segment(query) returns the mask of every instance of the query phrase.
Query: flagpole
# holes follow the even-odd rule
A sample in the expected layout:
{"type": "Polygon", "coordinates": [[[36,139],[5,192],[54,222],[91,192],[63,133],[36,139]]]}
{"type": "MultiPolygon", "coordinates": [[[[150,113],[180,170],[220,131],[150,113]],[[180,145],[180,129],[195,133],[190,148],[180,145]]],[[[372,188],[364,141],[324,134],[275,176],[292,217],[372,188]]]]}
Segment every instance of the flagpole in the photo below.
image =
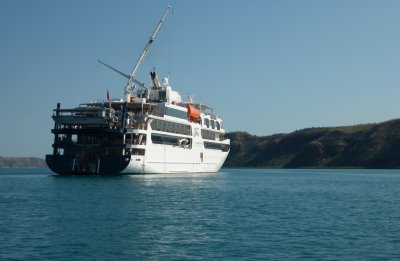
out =
{"type": "Polygon", "coordinates": [[[109,93],[109,91],[107,88],[107,99],[109,106],[110,109],[111,107],[111,101],[109,93]]]}

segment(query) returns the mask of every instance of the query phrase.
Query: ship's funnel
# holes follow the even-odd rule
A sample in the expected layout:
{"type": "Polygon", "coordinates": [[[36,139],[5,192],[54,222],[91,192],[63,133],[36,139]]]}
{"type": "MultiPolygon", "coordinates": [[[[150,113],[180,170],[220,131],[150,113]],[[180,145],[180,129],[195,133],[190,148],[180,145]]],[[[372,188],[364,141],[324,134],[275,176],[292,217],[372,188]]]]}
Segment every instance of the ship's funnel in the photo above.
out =
{"type": "Polygon", "coordinates": [[[155,72],[153,71],[154,72],[150,72],[151,78],[153,85],[154,89],[159,89],[161,88],[160,85],[158,78],[155,72]]]}

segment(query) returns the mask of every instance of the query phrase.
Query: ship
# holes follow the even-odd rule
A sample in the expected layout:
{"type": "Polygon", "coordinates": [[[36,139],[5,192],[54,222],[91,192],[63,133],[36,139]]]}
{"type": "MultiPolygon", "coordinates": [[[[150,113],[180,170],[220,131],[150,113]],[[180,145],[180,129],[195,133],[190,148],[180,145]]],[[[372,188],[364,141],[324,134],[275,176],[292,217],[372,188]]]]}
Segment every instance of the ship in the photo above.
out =
{"type": "Polygon", "coordinates": [[[223,127],[221,118],[215,114],[213,108],[201,103],[193,101],[191,96],[187,101],[183,101],[179,92],[172,89],[168,78],[163,78],[161,83],[154,69],[150,74],[151,86],[147,86],[135,77],[137,70],[143,62],[160,29],[172,7],[168,6],[141,54],[132,71],[129,75],[101,61],[100,63],[128,79],[124,89],[123,99],[111,99],[108,89],[106,98],[84,103],[74,108],[62,108],[59,102],[53,112],[54,127],[51,131],[54,136],[53,153],[46,155],[46,163],[53,172],[60,175],[103,175],[187,173],[212,173],[220,170],[230,151],[230,140],[225,138],[225,131],[223,127]]]}

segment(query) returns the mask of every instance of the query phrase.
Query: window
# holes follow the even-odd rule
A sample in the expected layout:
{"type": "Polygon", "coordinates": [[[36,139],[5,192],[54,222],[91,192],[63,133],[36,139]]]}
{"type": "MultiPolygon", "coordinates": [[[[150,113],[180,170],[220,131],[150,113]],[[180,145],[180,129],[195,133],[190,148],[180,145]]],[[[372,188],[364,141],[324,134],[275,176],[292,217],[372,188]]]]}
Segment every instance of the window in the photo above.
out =
{"type": "Polygon", "coordinates": [[[226,144],[212,143],[208,142],[204,142],[204,146],[206,149],[210,149],[219,150],[226,152],[229,151],[230,147],[230,145],[226,144]]]}
{"type": "Polygon", "coordinates": [[[162,120],[154,119],[152,119],[151,124],[150,124],[153,130],[161,131],[166,132],[181,134],[186,135],[191,135],[191,127],[188,125],[183,124],[179,123],[170,122],[162,120]]]}
{"type": "Polygon", "coordinates": [[[166,91],[159,91],[159,97],[161,101],[166,101],[166,91]]]}
{"type": "Polygon", "coordinates": [[[178,138],[176,137],[172,137],[160,135],[152,135],[151,138],[152,142],[156,144],[165,144],[174,145],[178,144],[178,138]]]}
{"type": "Polygon", "coordinates": [[[145,149],[132,149],[132,155],[143,155],[141,156],[145,155],[145,149]]]}
{"type": "Polygon", "coordinates": [[[152,136],[151,134],[151,139],[154,144],[163,144],[167,145],[180,146],[183,148],[191,148],[191,139],[185,139],[186,141],[184,147],[182,144],[182,138],[173,136],[163,135],[157,134],[153,134],[152,136]]]}
{"type": "Polygon", "coordinates": [[[202,129],[201,134],[202,134],[202,138],[204,139],[211,140],[215,140],[216,138],[216,133],[212,131],[202,129]]]}
{"type": "Polygon", "coordinates": [[[128,144],[141,145],[145,145],[146,143],[146,134],[132,134],[130,135],[126,135],[126,143],[128,144]]]}
{"type": "Polygon", "coordinates": [[[166,107],[165,108],[165,115],[171,116],[174,117],[183,119],[187,119],[187,113],[186,111],[182,111],[174,108],[166,107]]]}
{"type": "Polygon", "coordinates": [[[208,129],[210,125],[209,124],[209,119],[205,118],[204,119],[204,124],[208,129]]]}

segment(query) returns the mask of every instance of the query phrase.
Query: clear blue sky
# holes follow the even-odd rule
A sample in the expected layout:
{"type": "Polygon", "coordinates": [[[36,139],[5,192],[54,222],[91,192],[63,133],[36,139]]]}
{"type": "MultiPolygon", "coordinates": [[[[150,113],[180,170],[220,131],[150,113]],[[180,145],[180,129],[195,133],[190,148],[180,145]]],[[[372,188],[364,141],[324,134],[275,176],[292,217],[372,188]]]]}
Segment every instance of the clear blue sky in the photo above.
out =
{"type": "Polygon", "coordinates": [[[174,5],[174,12],[167,20],[137,76],[141,81],[149,82],[149,72],[155,67],[160,78],[170,73],[171,86],[185,96],[194,95],[195,100],[211,105],[222,118],[226,132],[241,130],[258,135],[290,132],[301,128],[336,126],[379,122],[399,117],[400,113],[400,14],[400,1],[372,1],[364,0],[322,1],[318,0],[248,1],[207,0],[199,1],[178,0],[104,1],[2,0],[0,4],[0,72],[1,93],[0,156],[42,156],[51,152],[52,136],[49,130],[53,127],[52,110],[59,101],[63,107],[72,107],[95,98],[105,98],[108,88],[112,97],[122,97],[125,79],[97,63],[97,58],[129,73],[168,4],[174,5]]]}

